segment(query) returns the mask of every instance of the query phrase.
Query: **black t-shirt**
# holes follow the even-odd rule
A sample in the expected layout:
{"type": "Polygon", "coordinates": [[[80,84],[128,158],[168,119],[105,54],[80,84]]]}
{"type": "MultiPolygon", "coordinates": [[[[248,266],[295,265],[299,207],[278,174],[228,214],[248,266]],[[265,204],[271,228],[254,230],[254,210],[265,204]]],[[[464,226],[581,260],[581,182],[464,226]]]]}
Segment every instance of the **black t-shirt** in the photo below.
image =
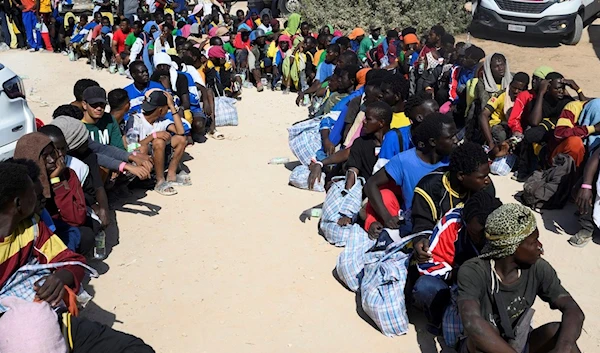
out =
{"type": "Polygon", "coordinates": [[[350,149],[350,155],[346,164],[346,169],[352,168],[356,168],[359,172],[358,176],[368,180],[373,173],[373,169],[378,159],[378,154],[380,145],[373,135],[368,136],[361,136],[355,140],[350,149]]]}
{"type": "MultiPolygon", "coordinates": [[[[411,216],[413,227],[413,233],[426,232],[431,232],[437,223],[447,212],[453,208],[462,206],[464,202],[468,199],[471,193],[461,194],[451,188],[449,173],[446,166],[428,174],[421,179],[415,188],[411,211],[411,216]]],[[[492,182],[484,190],[495,198],[495,188],[492,182]]]]}
{"type": "Polygon", "coordinates": [[[542,107],[542,119],[550,119],[555,125],[564,107],[570,102],[574,100],[572,97],[568,96],[563,97],[563,99],[557,101],[549,97],[545,96],[543,100],[542,107]]]}
{"type": "Polygon", "coordinates": [[[119,353],[127,352],[148,353],[153,353],[155,352],[151,347],[144,343],[141,339],[131,335],[117,331],[105,325],[90,320],[85,318],[71,316],[68,322],[70,323],[69,332],[72,338],[73,346],[72,353],[102,353],[106,352],[119,353]]]}
{"type": "MultiPolygon", "coordinates": [[[[521,275],[515,283],[508,285],[499,282],[499,293],[506,307],[502,309],[507,312],[513,328],[523,312],[527,309],[532,307],[537,296],[547,303],[552,303],[561,297],[570,295],[562,285],[553,267],[545,259],[539,259],[534,265],[527,269],[521,269],[521,275]]],[[[474,300],[480,304],[481,316],[501,331],[501,324],[491,291],[492,275],[490,260],[474,258],[467,261],[459,268],[458,277],[458,301],[467,300],[474,300]]]]}

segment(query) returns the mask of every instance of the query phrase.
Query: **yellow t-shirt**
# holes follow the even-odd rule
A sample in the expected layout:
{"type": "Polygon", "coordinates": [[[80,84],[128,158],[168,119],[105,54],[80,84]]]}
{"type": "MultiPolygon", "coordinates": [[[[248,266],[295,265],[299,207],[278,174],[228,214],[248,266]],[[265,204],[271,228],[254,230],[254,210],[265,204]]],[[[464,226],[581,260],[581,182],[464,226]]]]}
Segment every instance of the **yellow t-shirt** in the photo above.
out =
{"type": "Polygon", "coordinates": [[[400,112],[398,113],[394,113],[392,117],[392,121],[390,127],[393,128],[400,128],[411,125],[411,123],[409,119],[404,113],[405,112],[400,112]]]}
{"type": "Polygon", "coordinates": [[[489,99],[485,107],[492,112],[489,123],[490,127],[501,123],[502,122],[506,122],[507,120],[506,116],[504,112],[504,107],[506,92],[504,92],[497,97],[493,97],[489,99]]]}
{"type": "Polygon", "coordinates": [[[39,12],[42,13],[50,13],[52,12],[51,1],[49,0],[40,0],[40,7],[39,12]]]}

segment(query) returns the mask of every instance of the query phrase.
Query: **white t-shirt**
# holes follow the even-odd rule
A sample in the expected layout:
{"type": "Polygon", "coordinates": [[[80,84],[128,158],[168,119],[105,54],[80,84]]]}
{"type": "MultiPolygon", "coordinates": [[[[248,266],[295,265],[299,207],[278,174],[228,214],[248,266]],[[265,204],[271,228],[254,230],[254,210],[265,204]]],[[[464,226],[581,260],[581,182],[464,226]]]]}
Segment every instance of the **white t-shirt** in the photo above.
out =
{"type": "Polygon", "coordinates": [[[154,132],[167,131],[168,127],[174,123],[170,120],[163,118],[159,119],[152,124],[149,123],[144,116],[143,113],[136,113],[138,114],[131,115],[128,119],[125,131],[130,131],[128,130],[133,129],[137,131],[139,135],[139,139],[143,140],[154,132]]]}
{"type": "Polygon", "coordinates": [[[65,162],[66,166],[73,170],[76,174],[82,185],[83,185],[89,173],[89,167],[84,163],[80,160],[76,158],[69,155],[65,156],[65,162]]]}

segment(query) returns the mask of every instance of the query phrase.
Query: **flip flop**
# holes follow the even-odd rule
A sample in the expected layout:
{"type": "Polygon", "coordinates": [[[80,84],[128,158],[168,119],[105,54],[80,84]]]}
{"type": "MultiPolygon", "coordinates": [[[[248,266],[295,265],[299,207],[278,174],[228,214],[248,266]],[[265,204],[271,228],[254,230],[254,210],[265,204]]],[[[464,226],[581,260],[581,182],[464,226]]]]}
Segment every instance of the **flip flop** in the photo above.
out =
{"type": "Polygon", "coordinates": [[[156,185],[154,189],[156,192],[164,196],[171,196],[177,194],[177,191],[172,187],[171,183],[167,182],[168,181],[164,181],[161,183],[156,185]]]}
{"type": "Polygon", "coordinates": [[[213,131],[213,132],[209,134],[210,137],[216,140],[223,140],[225,139],[225,135],[223,133],[219,132],[216,130],[213,131]]]}
{"type": "Polygon", "coordinates": [[[186,173],[183,171],[176,175],[176,180],[174,181],[169,181],[170,184],[174,186],[190,186],[192,185],[192,181],[190,176],[186,173]]]}

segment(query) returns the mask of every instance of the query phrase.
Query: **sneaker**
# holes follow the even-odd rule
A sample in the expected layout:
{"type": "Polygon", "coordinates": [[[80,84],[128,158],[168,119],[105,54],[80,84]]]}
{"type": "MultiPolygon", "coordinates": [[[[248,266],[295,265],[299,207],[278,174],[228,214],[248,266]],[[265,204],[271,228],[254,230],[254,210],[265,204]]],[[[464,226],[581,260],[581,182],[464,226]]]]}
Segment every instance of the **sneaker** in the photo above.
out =
{"type": "Polygon", "coordinates": [[[290,90],[291,89],[288,88],[284,89],[282,93],[285,95],[286,95],[290,94],[290,90]]]}
{"type": "Polygon", "coordinates": [[[34,48],[33,48],[29,48],[28,51],[30,52],[34,52],[38,50],[34,48]]]}
{"type": "Polygon", "coordinates": [[[589,230],[584,230],[582,229],[568,240],[569,244],[575,247],[579,247],[579,248],[583,247],[592,240],[593,236],[593,232],[587,231],[589,230]]]}
{"type": "Polygon", "coordinates": [[[62,55],[67,56],[68,56],[68,52],[63,50],[61,53],[62,55]]]}
{"type": "Polygon", "coordinates": [[[257,82],[257,87],[256,87],[258,92],[263,92],[264,88],[263,84],[260,81],[258,84],[257,82]]]}

